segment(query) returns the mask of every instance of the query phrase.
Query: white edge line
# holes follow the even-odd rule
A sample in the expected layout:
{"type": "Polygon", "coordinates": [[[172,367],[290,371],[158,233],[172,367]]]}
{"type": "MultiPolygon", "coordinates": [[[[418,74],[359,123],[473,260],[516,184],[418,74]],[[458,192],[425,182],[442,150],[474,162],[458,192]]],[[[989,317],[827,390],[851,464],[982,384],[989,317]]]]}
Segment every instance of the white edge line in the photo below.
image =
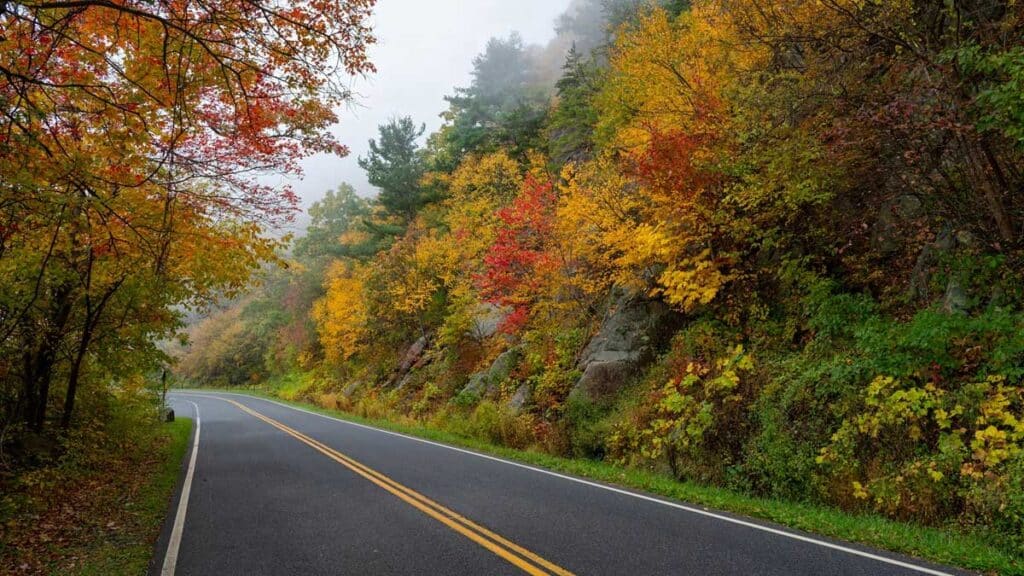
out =
{"type": "Polygon", "coordinates": [[[201,423],[198,405],[190,400],[185,400],[193,406],[195,414],[195,430],[189,463],[182,488],[174,521],[168,543],[161,571],[161,576],[174,576],[176,568],[177,559],[183,530],[199,446],[201,423]]]}
{"type": "MultiPolygon", "coordinates": [[[[839,551],[934,576],[955,576],[951,573],[941,571],[829,542],[783,530],[697,508],[610,486],[486,454],[404,434],[330,416],[254,395],[220,391],[208,393],[172,392],[178,394],[215,398],[214,394],[227,394],[260,400],[301,412],[345,424],[411,440],[498,462],[623,495],[655,503],[700,515],[839,551]]],[[[161,576],[174,576],[166,573],[161,576]]]]}

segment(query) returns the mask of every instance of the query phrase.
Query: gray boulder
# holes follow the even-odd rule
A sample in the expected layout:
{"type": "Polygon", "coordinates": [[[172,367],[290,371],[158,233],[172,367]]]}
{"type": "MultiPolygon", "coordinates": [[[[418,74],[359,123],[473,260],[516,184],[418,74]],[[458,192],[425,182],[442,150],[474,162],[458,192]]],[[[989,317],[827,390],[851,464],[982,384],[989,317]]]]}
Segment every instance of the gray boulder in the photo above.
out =
{"type": "MultiPolygon", "coordinates": [[[[932,298],[931,288],[933,274],[944,257],[965,250],[969,250],[977,244],[974,236],[968,231],[954,231],[947,226],[940,232],[932,243],[925,246],[919,254],[912,272],[907,294],[912,299],[928,300],[932,298]]],[[[965,281],[969,286],[971,278],[953,276],[948,279],[942,296],[942,308],[946,313],[957,314],[967,313],[970,305],[969,296],[965,287],[965,281]]],[[[998,296],[994,290],[991,300],[995,301],[998,296]]]]}
{"type": "Polygon", "coordinates": [[[529,384],[524,383],[519,386],[509,400],[507,404],[508,407],[512,412],[517,413],[521,411],[531,399],[531,389],[529,384]]]}
{"type": "Polygon", "coordinates": [[[592,362],[588,364],[571,392],[571,396],[579,398],[581,397],[591,401],[598,401],[613,395],[625,385],[641,368],[642,364],[636,360],[625,358],[621,360],[592,362]]]}
{"type": "Polygon", "coordinates": [[[579,364],[582,375],[574,386],[571,395],[597,401],[613,395],[634,375],[654,358],[658,346],[668,333],[679,316],[661,301],[644,298],[637,294],[616,288],[611,295],[611,302],[598,332],[582,352],[579,364]]]}
{"type": "Polygon", "coordinates": [[[360,387],[362,386],[362,382],[358,380],[348,383],[341,391],[342,395],[347,398],[352,398],[360,387]]]}
{"type": "Polygon", "coordinates": [[[478,308],[472,320],[472,327],[470,332],[470,336],[481,341],[491,337],[496,334],[501,324],[508,316],[508,310],[493,304],[485,303],[478,308]]]}
{"type": "Polygon", "coordinates": [[[519,362],[523,354],[519,347],[513,347],[500,354],[492,363],[487,370],[473,374],[460,394],[471,395],[482,397],[495,393],[499,385],[504,381],[519,362]]]}
{"type": "Polygon", "coordinates": [[[948,313],[953,314],[966,314],[968,309],[968,295],[959,282],[954,278],[948,281],[943,301],[943,310],[948,313]]]}

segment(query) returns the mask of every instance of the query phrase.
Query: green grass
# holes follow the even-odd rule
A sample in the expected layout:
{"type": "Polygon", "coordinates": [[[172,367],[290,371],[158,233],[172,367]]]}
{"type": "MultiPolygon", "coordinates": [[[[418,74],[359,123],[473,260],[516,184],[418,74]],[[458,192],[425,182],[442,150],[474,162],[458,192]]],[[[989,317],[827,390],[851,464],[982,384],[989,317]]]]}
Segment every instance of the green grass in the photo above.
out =
{"type": "Polygon", "coordinates": [[[942,564],[991,573],[1009,575],[1024,575],[1024,558],[992,543],[999,540],[981,532],[971,533],[956,529],[945,529],[898,522],[875,515],[848,513],[826,506],[753,497],[725,489],[678,481],[665,475],[649,471],[620,467],[604,461],[565,458],[530,450],[518,450],[424,426],[403,424],[386,420],[365,418],[344,412],[324,409],[312,404],[285,400],[265,391],[255,390],[205,390],[235,392],[269,399],[346,420],[465,448],[563,473],[639,490],[703,508],[719,510],[765,520],[820,535],[868,545],[942,564]]]}
{"type": "MultiPolygon", "coordinates": [[[[78,556],[77,566],[72,573],[82,576],[137,576],[146,574],[160,528],[169,507],[169,503],[181,470],[181,464],[188,447],[192,423],[190,418],[177,418],[174,422],[166,424],[162,433],[167,435],[169,441],[161,446],[160,461],[150,478],[143,482],[137,495],[130,504],[131,508],[127,511],[130,521],[125,530],[119,531],[116,537],[103,537],[66,552],[78,556]]],[[[53,574],[69,574],[63,568],[53,574]]]]}

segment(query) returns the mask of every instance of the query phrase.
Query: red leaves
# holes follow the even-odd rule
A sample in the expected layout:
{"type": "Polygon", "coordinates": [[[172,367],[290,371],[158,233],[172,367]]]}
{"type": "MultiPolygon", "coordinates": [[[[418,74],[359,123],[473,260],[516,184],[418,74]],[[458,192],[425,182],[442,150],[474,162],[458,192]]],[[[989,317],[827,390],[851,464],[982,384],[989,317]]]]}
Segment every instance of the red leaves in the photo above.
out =
{"type": "Polygon", "coordinates": [[[538,182],[532,175],[528,175],[521,191],[511,204],[496,212],[501,224],[494,243],[489,252],[484,258],[485,272],[476,278],[483,297],[490,303],[511,308],[512,312],[503,323],[502,331],[515,332],[524,325],[528,318],[530,307],[535,298],[544,271],[556,263],[553,255],[547,251],[547,243],[554,225],[555,195],[551,181],[538,182]]]}
{"type": "Polygon", "coordinates": [[[652,190],[663,195],[672,197],[685,203],[696,201],[704,191],[714,187],[720,180],[721,176],[700,166],[696,158],[712,143],[713,137],[700,134],[696,135],[680,131],[666,132],[650,126],[650,139],[648,144],[641,152],[634,154],[630,168],[631,175],[652,190]]]}
{"type": "Polygon", "coordinates": [[[346,154],[348,150],[337,142],[329,129],[336,119],[333,109],[352,96],[332,72],[338,66],[355,75],[373,70],[365,50],[374,40],[369,22],[375,0],[295,0],[284,4],[259,0],[222,0],[200,5],[179,0],[122,0],[88,5],[66,17],[60,9],[19,6],[19,17],[0,17],[0,67],[9,72],[0,79],[0,93],[17,105],[7,117],[18,120],[15,130],[0,130],[3,134],[31,134],[17,141],[19,148],[0,150],[0,161],[27,159],[42,179],[73,173],[90,188],[154,186],[181,190],[183,183],[201,182],[211,213],[219,210],[259,220],[272,220],[294,207],[293,197],[259,185],[259,176],[268,172],[299,173],[300,159],[316,153],[346,154]]]}

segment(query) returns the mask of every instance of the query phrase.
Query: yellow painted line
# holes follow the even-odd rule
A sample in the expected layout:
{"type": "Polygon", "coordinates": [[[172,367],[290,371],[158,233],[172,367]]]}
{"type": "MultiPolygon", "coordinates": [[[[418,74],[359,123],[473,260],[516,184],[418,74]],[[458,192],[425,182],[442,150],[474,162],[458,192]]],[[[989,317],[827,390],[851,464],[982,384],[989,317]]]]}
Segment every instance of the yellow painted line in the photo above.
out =
{"type": "Polygon", "coordinates": [[[529,574],[539,576],[553,574],[560,576],[574,576],[569,571],[479,525],[421,494],[360,463],[312,438],[233,400],[222,398],[218,398],[267,423],[308,445],[394,495],[407,503],[492,552],[529,574]]]}

